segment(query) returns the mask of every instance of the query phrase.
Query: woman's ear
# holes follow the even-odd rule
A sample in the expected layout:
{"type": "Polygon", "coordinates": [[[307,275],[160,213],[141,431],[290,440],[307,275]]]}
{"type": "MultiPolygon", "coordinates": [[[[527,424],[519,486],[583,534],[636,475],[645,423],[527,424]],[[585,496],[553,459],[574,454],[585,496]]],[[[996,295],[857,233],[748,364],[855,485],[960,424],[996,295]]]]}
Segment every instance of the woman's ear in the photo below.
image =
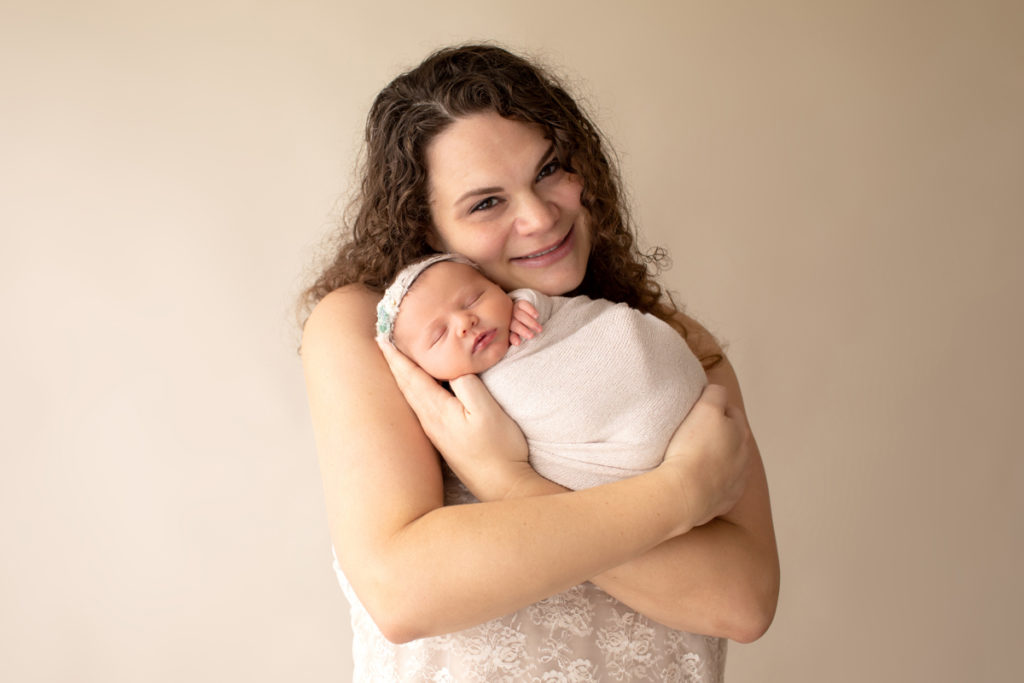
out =
{"type": "Polygon", "coordinates": [[[444,253],[445,251],[444,246],[439,236],[438,236],[433,228],[427,230],[425,241],[432,250],[437,253],[444,253]]]}

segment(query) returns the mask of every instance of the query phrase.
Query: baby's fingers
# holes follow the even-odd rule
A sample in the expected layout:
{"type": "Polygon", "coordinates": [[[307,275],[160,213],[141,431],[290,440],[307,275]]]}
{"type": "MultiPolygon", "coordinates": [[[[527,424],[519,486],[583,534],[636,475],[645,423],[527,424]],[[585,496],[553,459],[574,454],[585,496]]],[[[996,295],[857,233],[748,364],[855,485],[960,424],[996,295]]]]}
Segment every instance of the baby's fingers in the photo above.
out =
{"type": "Polygon", "coordinates": [[[535,319],[539,317],[539,314],[534,305],[528,299],[517,299],[514,303],[514,312],[523,312],[535,319]]]}
{"type": "Polygon", "coordinates": [[[542,331],[542,327],[539,321],[539,313],[532,303],[524,299],[516,301],[513,310],[513,319],[517,320],[527,327],[537,332],[542,331]]]}
{"type": "Polygon", "coordinates": [[[519,345],[522,341],[533,338],[534,332],[523,324],[515,320],[510,323],[510,328],[509,342],[515,346],[519,345]]]}
{"type": "Polygon", "coordinates": [[[520,300],[514,305],[512,319],[510,323],[510,342],[514,345],[518,345],[522,340],[531,339],[542,331],[542,327],[537,318],[538,314],[533,305],[526,301],[520,300]]]}

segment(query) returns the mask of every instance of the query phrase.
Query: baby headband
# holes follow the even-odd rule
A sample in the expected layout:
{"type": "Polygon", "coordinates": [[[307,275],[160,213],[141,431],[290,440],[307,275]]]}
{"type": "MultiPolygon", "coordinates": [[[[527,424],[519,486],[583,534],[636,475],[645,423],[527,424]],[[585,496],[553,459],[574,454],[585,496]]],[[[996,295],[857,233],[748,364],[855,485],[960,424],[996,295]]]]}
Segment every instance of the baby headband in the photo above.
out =
{"type": "Polygon", "coordinates": [[[428,268],[437,263],[445,261],[452,261],[465,264],[477,268],[476,264],[462,256],[452,253],[444,253],[433,255],[411,264],[402,269],[396,276],[392,284],[386,289],[382,298],[377,306],[376,338],[381,341],[393,342],[393,335],[394,325],[398,315],[401,302],[416,279],[428,268]]]}

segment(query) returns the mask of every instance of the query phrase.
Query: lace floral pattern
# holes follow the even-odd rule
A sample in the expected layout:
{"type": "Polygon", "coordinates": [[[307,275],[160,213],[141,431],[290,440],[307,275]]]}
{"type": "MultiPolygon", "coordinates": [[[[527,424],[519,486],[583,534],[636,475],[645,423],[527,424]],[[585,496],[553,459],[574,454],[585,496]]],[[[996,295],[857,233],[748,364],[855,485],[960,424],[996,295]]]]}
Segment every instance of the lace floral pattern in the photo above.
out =
{"type": "MultiPolygon", "coordinates": [[[[721,683],[723,676],[727,642],[722,639],[672,630],[639,614],[590,583],[584,583],[498,619],[461,631],[396,646],[385,639],[359,601],[335,561],[337,576],[350,605],[353,631],[354,681],[455,683],[472,682],[529,683],[588,683],[602,681],[648,681],[690,683],[721,683]]],[[[446,478],[446,504],[460,504],[476,501],[454,477],[446,478]]]]}

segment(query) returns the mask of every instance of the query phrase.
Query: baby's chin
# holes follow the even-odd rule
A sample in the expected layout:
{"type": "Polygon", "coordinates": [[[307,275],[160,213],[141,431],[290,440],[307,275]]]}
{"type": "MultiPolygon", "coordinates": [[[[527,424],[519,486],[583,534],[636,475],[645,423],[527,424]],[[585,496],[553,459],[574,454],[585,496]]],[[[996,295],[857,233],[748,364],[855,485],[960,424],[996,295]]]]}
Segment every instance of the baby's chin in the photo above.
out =
{"type": "Polygon", "coordinates": [[[511,347],[507,336],[502,340],[495,340],[487,350],[486,356],[480,359],[476,364],[476,374],[480,374],[491,368],[503,359],[511,347]]]}

